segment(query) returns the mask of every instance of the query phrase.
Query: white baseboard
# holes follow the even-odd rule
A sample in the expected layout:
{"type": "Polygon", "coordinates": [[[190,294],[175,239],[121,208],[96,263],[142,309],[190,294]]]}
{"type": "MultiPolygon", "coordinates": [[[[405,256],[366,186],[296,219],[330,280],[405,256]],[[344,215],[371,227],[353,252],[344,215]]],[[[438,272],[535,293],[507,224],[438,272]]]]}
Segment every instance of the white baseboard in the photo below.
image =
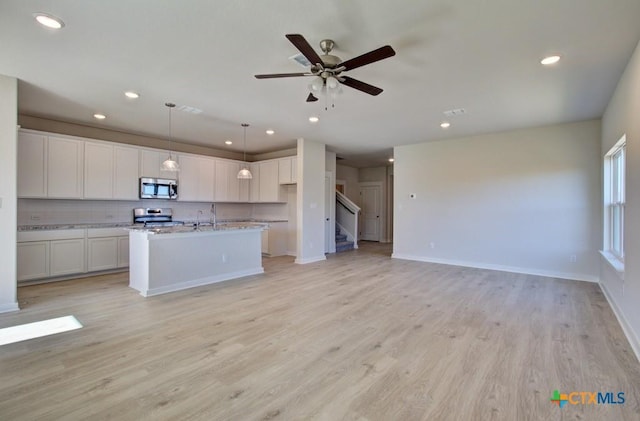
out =
{"type": "Polygon", "coordinates": [[[624,314],[618,306],[606,286],[606,285],[601,282],[599,284],[601,289],[620,325],[635,354],[636,358],[640,361],[640,338],[628,322],[624,314]]]}
{"type": "Polygon", "coordinates": [[[598,277],[590,275],[552,271],[528,268],[516,267],[491,264],[486,264],[474,262],[434,258],[422,256],[410,255],[399,253],[393,253],[391,258],[417,261],[467,267],[500,271],[533,275],[572,280],[599,283],[598,277]]]}
{"type": "Polygon", "coordinates": [[[16,311],[20,310],[19,306],[17,302],[13,303],[9,303],[0,305],[0,313],[3,313],[16,311]]]}
{"type": "Polygon", "coordinates": [[[301,259],[296,257],[295,262],[297,264],[307,264],[326,260],[326,256],[322,255],[317,257],[301,259]]]}
{"type": "Polygon", "coordinates": [[[223,274],[192,280],[168,286],[153,288],[144,291],[140,291],[140,295],[147,297],[178,291],[195,287],[202,286],[225,281],[248,276],[264,273],[263,267],[258,267],[245,270],[223,274]]]}

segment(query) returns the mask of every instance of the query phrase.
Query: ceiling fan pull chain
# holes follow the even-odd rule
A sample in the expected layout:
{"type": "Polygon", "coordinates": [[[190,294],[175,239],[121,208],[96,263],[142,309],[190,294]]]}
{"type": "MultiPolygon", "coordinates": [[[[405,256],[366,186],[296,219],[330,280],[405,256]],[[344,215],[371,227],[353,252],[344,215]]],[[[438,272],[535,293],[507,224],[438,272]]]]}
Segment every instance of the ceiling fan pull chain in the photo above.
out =
{"type": "Polygon", "coordinates": [[[323,87],[325,102],[325,111],[329,110],[328,109],[328,96],[326,90],[326,85],[324,86],[323,87]]]}

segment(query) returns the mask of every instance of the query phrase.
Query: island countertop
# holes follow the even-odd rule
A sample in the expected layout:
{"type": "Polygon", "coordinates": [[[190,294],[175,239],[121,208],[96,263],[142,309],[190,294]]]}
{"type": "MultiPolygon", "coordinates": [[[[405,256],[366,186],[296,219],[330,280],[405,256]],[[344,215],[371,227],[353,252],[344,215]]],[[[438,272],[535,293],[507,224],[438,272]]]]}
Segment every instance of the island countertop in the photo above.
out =
{"type": "Polygon", "coordinates": [[[152,234],[197,234],[221,232],[240,230],[263,230],[268,228],[268,223],[246,222],[226,222],[217,224],[203,223],[199,225],[191,224],[180,225],[160,227],[152,227],[136,226],[128,227],[129,231],[145,232],[152,234]]]}

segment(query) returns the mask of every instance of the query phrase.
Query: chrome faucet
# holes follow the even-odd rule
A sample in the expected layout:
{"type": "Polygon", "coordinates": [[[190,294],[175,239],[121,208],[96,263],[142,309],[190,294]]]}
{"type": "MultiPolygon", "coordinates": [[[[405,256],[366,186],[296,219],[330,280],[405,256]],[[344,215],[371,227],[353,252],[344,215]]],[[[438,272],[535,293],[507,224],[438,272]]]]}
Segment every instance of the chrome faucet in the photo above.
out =
{"type": "Polygon", "coordinates": [[[196,220],[196,229],[197,231],[200,227],[200,221],[199,216],[203,214],[203,212],[202,210],[198,210],[196,220]]]}
{"type": "Polygon", "coordinates": [[[210,221],[213,226],[217,225],[216,224],[216,207],[215,203],[212,203],[211,206],[210,212],[211,214],[210,221]]]}

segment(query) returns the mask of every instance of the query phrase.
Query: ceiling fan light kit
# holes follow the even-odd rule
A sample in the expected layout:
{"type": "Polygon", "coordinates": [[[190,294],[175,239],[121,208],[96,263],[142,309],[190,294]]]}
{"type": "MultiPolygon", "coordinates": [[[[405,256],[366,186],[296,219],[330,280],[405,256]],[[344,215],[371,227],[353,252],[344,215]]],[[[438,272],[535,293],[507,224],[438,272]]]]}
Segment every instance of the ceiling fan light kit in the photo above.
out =
{"type": "Polygon", "coordinates": [[[341,93],[341,84],[374,96],[379,95],[383,90],[377,87],[342,74],[345,72],[360,67],[394,56],[395,52],[391,46],[387,45],[345,61],[330,53],[335,46],[335,41],[326,38],[320,42],[320,48],[324,54],[319,56],[302,35],[298,34],[287,34],[286,37],[311,64],[308,72],[301,73],[260,74],[254,76],[259,79],[292,77],[313,76],[313,80],[309,85],[310,93],[306,101],[311,102],[317,101],[316,93],[329,94],[332,98],[341,93]]]}

